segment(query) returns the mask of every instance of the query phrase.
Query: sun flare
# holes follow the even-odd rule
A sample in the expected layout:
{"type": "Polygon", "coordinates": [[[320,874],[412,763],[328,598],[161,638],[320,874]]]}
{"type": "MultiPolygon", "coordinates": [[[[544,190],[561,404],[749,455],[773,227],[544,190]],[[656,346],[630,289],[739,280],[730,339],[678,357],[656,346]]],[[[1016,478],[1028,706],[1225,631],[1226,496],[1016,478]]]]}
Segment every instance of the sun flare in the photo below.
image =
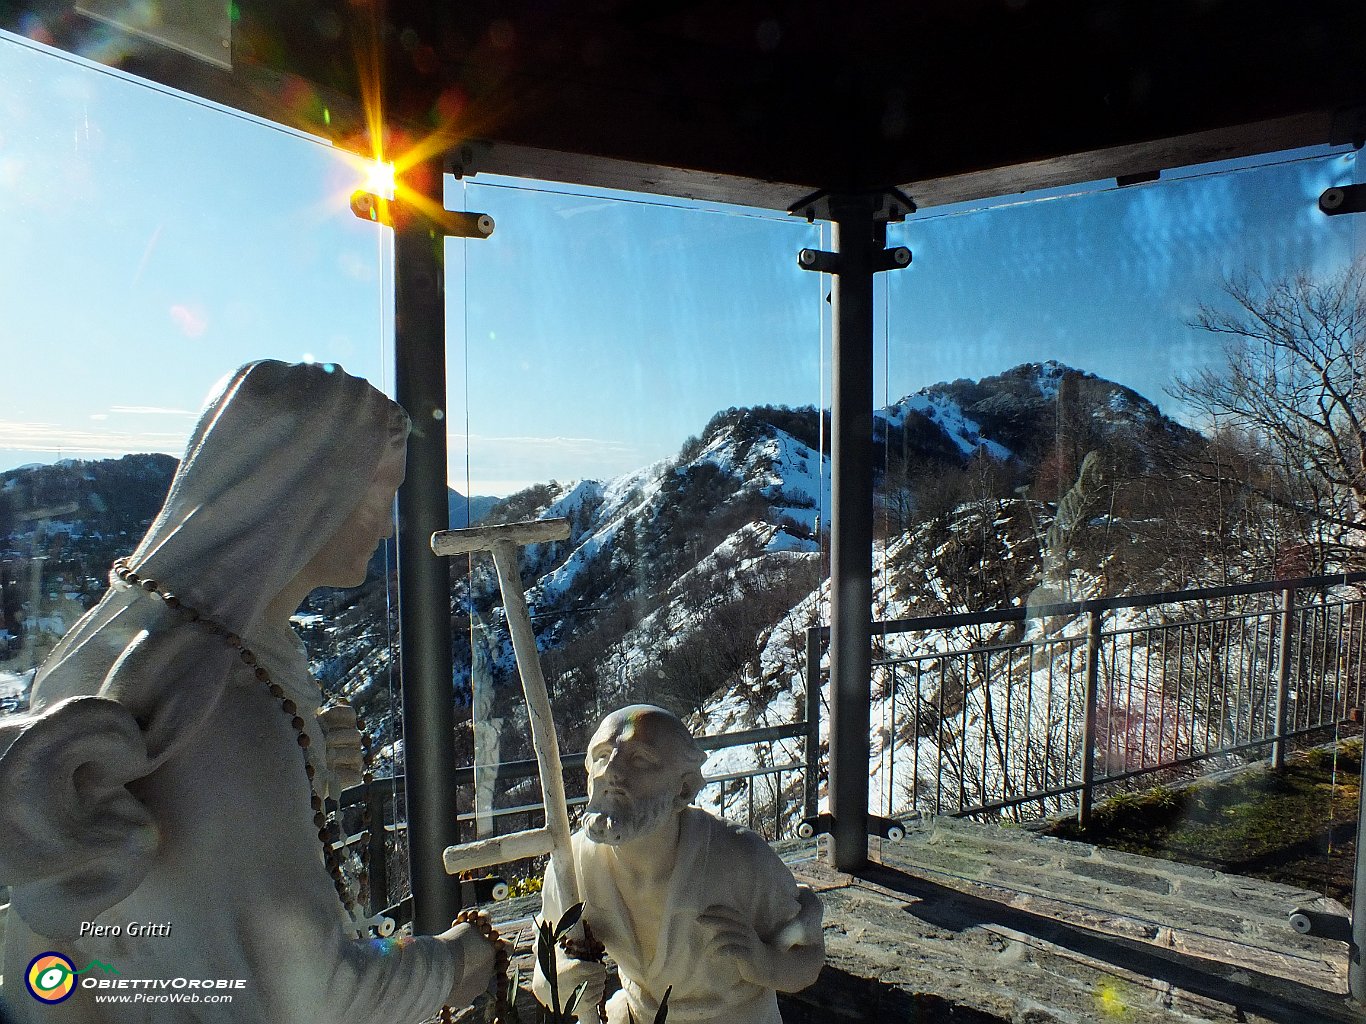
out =
{"type": "Polygon", "coordinates": [[[366,161],[364,167],[364,175],[361,187],[364,191],[373,193],[383,198],[392,200],[395,196],[396,184],[396,169],[392,163],[381,161],[366,161]]]}
{"type": "Polygon", "coordinates": [[[390,203],[428,221],[440,222],[446,213],[442,199],[442,158],[469,136],[474,127],[469,118],[467,99],[457,87],[444,91],[432,111],[432,124],[413,135],[387,119],[383,101],[383,28],[377,13],[379,6],[361,2],[363,13],[357,18],[353,40],[364,122],[364,136],[350,139],[347,147],[358,161],[361,181],[347,199],[357,216],[391,225],[390,203]],[[366,194],[379,200],[362,200],[357,204],[357,197],[366,194]]]}

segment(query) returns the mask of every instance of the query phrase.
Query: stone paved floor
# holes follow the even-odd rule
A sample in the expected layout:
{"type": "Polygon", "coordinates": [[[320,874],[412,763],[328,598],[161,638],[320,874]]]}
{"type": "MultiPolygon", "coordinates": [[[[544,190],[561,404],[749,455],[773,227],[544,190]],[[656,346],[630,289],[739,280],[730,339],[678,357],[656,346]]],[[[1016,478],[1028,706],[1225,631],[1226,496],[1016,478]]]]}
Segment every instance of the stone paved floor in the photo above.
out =
{"type": "Polygon", "coordinates": [[[811,1004],[814,1016],[789,1015],[789,1024],[804,1020],[1002,1020],[1016,1022],[1285,1022],[1289,1024],[1366,1020],[1346,998],[1347,944],[1301,935],[1288,926],[1288,913],[1296,905],[1346,911],[1305,891],[1201,869],[954,819],[922,822],[903,843],[877,848],[877,864],[853,879],[809,862],[797,868],[807,881],[824,892],[830,979],[793,1002],[811,1004]],[[860,1004],[855,978],[874,983],[860,1004]],[[948,1014],[948,1005],[985,1015],[975,1018],[948,1014]],[[915,1007],[917,993],[926,1007],[920,1017],[900,1009],[915,1007]]]}
{"type": "MultiPolygon", "coordinates": [[[[1287,923],[1291,907],[1309,905],[1345,913],[1345,909],[1297,889],[1034,835],[1025,831],[942,819],[920,823],[901,844],[874,844],[875,864],[855,878],[824,867],[813,844],[787,844],[779,849],[801,880],[821,892],[825,907],[828,965],[814,988],[782,1000],[785,1024],[856,1021],[1044,1024],[1234,1022],[1253,1024],[1366,1024],[1366,1014],[1346,999],[1347,944],[1299,935],[1287,923]]],[[[521,963],[529,974],[534,900],[496,905],[496,915],[520,935],[521,963]]]]}

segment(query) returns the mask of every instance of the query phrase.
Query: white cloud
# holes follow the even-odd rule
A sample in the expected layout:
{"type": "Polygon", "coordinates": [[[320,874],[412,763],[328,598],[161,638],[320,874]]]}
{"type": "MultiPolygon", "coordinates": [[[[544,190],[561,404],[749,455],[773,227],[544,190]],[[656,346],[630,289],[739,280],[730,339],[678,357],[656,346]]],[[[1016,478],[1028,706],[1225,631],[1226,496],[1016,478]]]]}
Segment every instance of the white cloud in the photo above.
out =
{"type": "Polygon", "coordinates": [[[192,338],[200,337],[207,331],[209,324],[207,314],[197,306],[190,306],[183,304],[176,304],[169,308],[169,314],[171,318],[185,335],[192,338]]]}
{"type": "Polygon", "coordinates": [[[507,495],[530,485],[554,479],[563,482],[586,478],[607,480],[657,460],[661,455],[623,441],[557,436],[493,436],[473,434],[468,437],[457,435],[450,438],[450,480],[459,491],[480,494],[507,495]],[[469,455],[468,478],[466,482],[466,450],[469,455]]]}
{"type": "Polygon", "coordinates": [[[197,415],[192,411],[184,409],[149,406],[132,406],[116,405],[110,407],[109,412],[115,414],[138,415],[158,415],[191,416],[197,415]]]}
{"type": "Polygon", "coordinates": [[[0,450],[75,453],[99,455],[122,455],[137,452],[162,452],[179,456],[183,448],[188,432],[97,431],[53,424],[0,420],[0,450]]]}

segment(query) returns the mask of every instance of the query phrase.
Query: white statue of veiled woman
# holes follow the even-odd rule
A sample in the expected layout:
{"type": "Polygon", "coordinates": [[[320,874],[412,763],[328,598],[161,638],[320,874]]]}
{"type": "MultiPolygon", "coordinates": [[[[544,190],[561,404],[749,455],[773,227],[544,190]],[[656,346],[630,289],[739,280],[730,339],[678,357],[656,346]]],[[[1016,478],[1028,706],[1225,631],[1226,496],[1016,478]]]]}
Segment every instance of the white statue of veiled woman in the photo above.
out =
{"type": "Polygon", "coordinates": [[[245,1021],[277,1024],[421,1021],[447,1004],[465,1005],[489,983],[494,950],[470,925],[411,940],[356,940],[323,859],[311,798],[329,782],[321,755],[328,743],[316,715],[322,698],[288,618],[310,589],[360,584],[374,546],[390,530],[393,495],[402,478],[408,421],[400,408],[368,384],[332,366],[261,361],[241,368],[212,397],[191,436],[163,509],[127,562],[134,574],[177,597],[178,609],[157,594],[115,578],[103,600],[74,626],[40,670],[32,694],[32,714],[0,730],[0,883],[13,886],[4,950],[4,1002],[19,1021],[245,1021]],[[65,954],[78,972],[96,960],[117,970],[119,979],[244,979],[229,1003],[109,1004],[81,985],[63,1002],[47,1006],[28,995],[22,982],[32,958],[49,951],[65,954]],[[187,606],[236,634],[297,709],[297,728],[238,649],[182,611],[187,606]],[[307,734],[318,777],[311,787],[305,773],[299,730],[307,734]]]}

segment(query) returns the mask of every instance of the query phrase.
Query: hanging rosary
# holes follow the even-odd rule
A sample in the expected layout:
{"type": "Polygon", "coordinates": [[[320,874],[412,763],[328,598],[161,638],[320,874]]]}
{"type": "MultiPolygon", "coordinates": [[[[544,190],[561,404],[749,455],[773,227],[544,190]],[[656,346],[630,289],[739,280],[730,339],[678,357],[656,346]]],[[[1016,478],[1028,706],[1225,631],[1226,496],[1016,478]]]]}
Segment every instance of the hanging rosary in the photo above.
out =
{"type": "MultiPolygon", "coordinates": [[[[126,584],[156,596],[185,622],[197,624],[235,650],[243,663],[253,670],[255,677],[279,703],[281,711],[288,717],[303,755],[304,771],[307,778],[314,823],[326,865],[355,937],[360,938],[372,927],[380,931],[388,920],[381,913],[367,919],[362,916],[343,874],[341,860],[336,852],[323,801],[314,784],[316,769],[310,752],[311,740],[296,704],[274,680],[240,636],[181,601],[173,592],[163,590],[156,580],[143,578],[131,569],[125,557],[113,562],[112,574],[126,584]]],[[[486,913],[475,910],[462,910],[452,924],[469,923],[495,948],[495,965],[491,985],[495,1008],[493,1023],[510,1022],[506,986],[502,984],[510,963],[510,952],[486,913]]],[[[360,886],[362,900],[368,889],[368,842],[362,842],[360,886]]],[[[444,1006],[440,1018],[444,1022],[451,1021],[451,1007],[444,1006]]],[[[368,804],[363,813],[363,824],[369,825],[368,804]]],[[[368,752],[368,738],[362,735],[363,750],[368,752]]],[[[368,785],[373,778],[366,772],[364,780],[368,785]]]]}

